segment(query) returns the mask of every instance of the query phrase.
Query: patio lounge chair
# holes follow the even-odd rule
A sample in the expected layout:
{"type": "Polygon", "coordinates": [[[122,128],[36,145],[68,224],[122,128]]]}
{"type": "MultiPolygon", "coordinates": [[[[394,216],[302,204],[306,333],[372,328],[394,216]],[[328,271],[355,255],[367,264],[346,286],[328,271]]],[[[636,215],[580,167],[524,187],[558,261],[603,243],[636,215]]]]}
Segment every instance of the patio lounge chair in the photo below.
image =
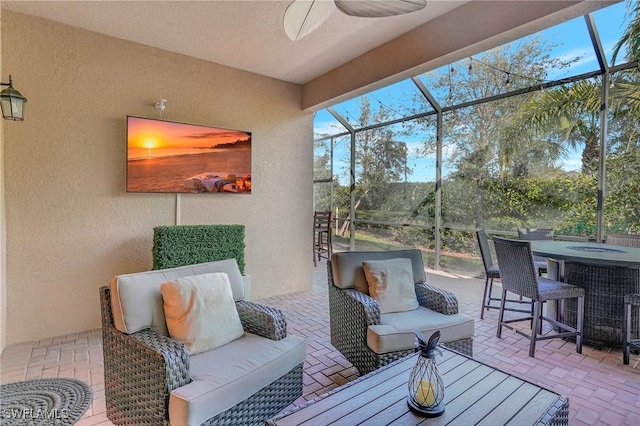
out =
{"type": "Polygon", "coordinates": [[[419,329],[427,338],[438,329],[441,333],[440,341],[443,345],[469,356],[473,355],[474,320],[458,312],[457,298],[451,293],[427,284],[421,252],[417,250],[401,250],[399,251],[367,252],[335,252],[327,263],[328,275],[331,342],[358,370],[361,376],[415,351],[413,329],[419,329]],[[363,266],[363,262],[398,260],[406,261],[408,280],[417,301],[414,308],[403,311],[383,313],[379,302],[370,295],[369,287],[363,266]]]}
{"type": "MultiPolygon", "coordinates": [[[[100,288],[104,364],[106,411],[107,418],[116,425],[171,425],[175,426],[198,425],[261,425],[302,395],[302,367],[307,352],[304,338],[287,335],[285,319],[281,311],[244,300],[245,289],[236,261],[229,259],[220,261],[118,276],[111,280],[110,286],[100,288]],[[183,282],[203,275],[210,279],[229,280],[220,284],[226,295],[225,304],[221,307],[220,298],[209,293],[209,280],[200,289],[209,302],[200,312],[206,312],[206,328],[226,333],[235,326],[235,335],[226,343],[221,342],[200,352],[171,336],[167,312],[167,297],[161,286],[172,281],[179,289],[183,282]],[[233,322],[223,315],[235,306],[237,313],[233,322]],[[210,311],[211,300],[217,300],[215,314],[210,311]]],[[[183,306],[198,305],[198,292],[184,300],[183,306]]]]}

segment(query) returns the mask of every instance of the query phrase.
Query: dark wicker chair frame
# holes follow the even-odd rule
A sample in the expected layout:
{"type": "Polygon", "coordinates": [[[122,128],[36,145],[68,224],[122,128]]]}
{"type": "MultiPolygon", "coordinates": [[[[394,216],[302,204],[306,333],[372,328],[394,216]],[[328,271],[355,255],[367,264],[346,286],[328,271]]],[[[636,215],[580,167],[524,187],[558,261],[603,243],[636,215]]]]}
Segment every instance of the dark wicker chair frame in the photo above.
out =
{"type": "MultiPolygon", "coordinates": [[[[372,297],[353,288],[347,289],[341,289],[334,284],[331,259],[327,263],[330,319],[331,344],[343,354],[347,360],[355,366],[360,375],[364,375],[400,358],[415,352],[415,349],[378,354],[370,349],[367,344],[367,330],[370,325],[380,324],[380,309],[377,301],[372,297]]],[[[458,314],[458,303],[454,294],[430,285],[422,283],[415,286],[418,302],[422,306],[445,315],[458,314]]],[[[473,337],[450,342],[442,343],[442,345],[468,356],[473,357],[473,337]]]]}
{"type": "Polygon", "coordinates": [[[529,241],[522,241],[494,238],[494,244],[501,273],[501,281],[503,290],[496,337],[501,338],[502,326],[509,328],[517,333],[530,339],[529,356],[534,357],[536,341],[557,338],[576,337],[576,353],[582,353],[582,334],[584,314],[584,306],[585,290],[580,287],[540,277],[536,273],[529,241]],[[557,310],[556,319],[544,317],[542,308],[545,301],[555,300],[561,303],[566,299],[577,298],[577,311],[576,328],[571,327],[565,323],[561,322],[561,308],[557,310]],[[507,291],[532,299],[534,315],[522,318],[516,318],[505,320],[504,314],[507,291]],[[561,331],[557,333],[543,335],[539,334],[542,329],[542,321],[547,321],[561,331]],[[530,335],[509,324],[527,320],[532,321],[530,335]]]}
{"type": "Polygon", "coordinates": [[[531,241],[548,240],[554,240],[554,233],[552,229],[540,228],[532,228],[534,229],[526,228],[519,228],[518,231],[518,239],[521,240],[531,241]]]}
{"type": "MultiPolygon", "coordinates": [[[[498,265],[493,263],[491,252],[488,241],[487,235],[485,230],[480,230],[476,232],[477,236],[478,244],[483,263],[485,274],[485,283],[480,318],[484,319],[485,310],[494,309],[499,311],[501,298],[492,296],[493,279],[500,279],[500,273],[498,265]],[[493,305],[492,302],[499,302],[493,305]]],[[[518,299],[507,299],[507,302],[512,303],[525,304],[530,305],[532,310],[532,305],[530,301],[520,298],[518,299]]],[[[506,311],[529,313],[533,316],[533,311],[509,307],[505,307],[506,311]]]]}
{"type": "MultiPolygon", "coordinates": [[[[530,228],[519,228],[518,231],[518,239],[522,241],[533,241],[550,240],[554,240],[554,233],[552,229],[540,228],[528,229],[530,228]]],[[[533,256],[534,261],[534,265],[539,276],[540,275],[547,273],[547,259],[543,257],[537,256],[533,256]]]]}
{"type": "MultiPolygon", "coordinates": [[[[129,335],[118,331],[114,326],[111,306],[110,289],[103,286],[100,290],[104,363],[106,409],[108,419],[116,425],[169,425],[168,412],[169,396],[172,391],[191,382],[189,375],[189,354],[184,346],[168,337],[158,334],[150,329],[145,329],[129,335]]],[[[270,385],[259,390],[253,395],[230,409],[207,420],[203,425],[260,425],[302,396],[302,362],[270,385]]],[[[286,320],[279,310],[246,301],[237,301],[236,305],[245,331],[276,340],[286,337],[286,320]]]]}
{"type": "MultiPolygon", "coordinates": [[[[633,308],[637,309],[640,308],[640,294],[630,294],[625,296],[624,301],[624,311],[623,334],[624,338],[623,347],[623,363],[627,365],[629,364],[630,350],[640,351],[640,338],[632,339],[631,333],[632,325],[631,323],[632,319],[631,313],[633,308]]],[[[634,368],[640,363],[640,359],[635,363],[634,368]]]]}
{"type": "Polygon", "coordinates": [[[628,234],[614,233],[612,234],[607,234],[605,240],[606,244],[621,246],[632,247],[640,247],[640,234],[628,234]]]}

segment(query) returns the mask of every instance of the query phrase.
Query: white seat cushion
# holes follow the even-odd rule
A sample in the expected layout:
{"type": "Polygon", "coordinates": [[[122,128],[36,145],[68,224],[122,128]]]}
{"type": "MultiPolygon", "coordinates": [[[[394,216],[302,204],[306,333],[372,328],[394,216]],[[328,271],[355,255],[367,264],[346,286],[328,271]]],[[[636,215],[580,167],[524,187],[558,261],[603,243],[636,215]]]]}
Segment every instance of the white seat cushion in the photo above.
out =
{"type": "Polygon", "coordinates": [[[171,424],[175,426],[198,425],[210,418],[234,406],[284,375],[295,366],[303,362],[306,356],[306,340],[297,336],[289,336],[279,341],[275,341],[246,332],[242,337],[214,350],[190,356],[190,375],[194,382],[172,391],[169,400],[169,414],[171,424]]]}
{"type": "Polygon", "coordinates": [[[444,343],[474,337],[474,322],[472,318],[462,314],[444,315],[421,306],[417,309],[412,311],[381,314],[381,324],[369,326],[367,333],[367,344],[371,350],[379,354],[415,348],[415,336],[412,330],[419,329],[427,339],[438,329],[441,333],[440,342],[444,343]]]}

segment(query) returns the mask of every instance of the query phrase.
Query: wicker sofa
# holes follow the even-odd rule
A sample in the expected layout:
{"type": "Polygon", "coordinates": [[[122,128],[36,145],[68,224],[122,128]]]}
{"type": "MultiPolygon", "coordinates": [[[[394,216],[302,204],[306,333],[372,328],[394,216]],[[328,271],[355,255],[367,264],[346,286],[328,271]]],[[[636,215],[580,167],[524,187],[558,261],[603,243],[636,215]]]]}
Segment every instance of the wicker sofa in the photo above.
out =
{"type": "Polygon", "coordinates": [[[438,329],[441,333],[440,342],[445,346],[469,356],[473,354],[472,350],[474,330],[474,322],[472,318],[458,313],[458,305],[456,297],[451,293],[425,283],[426,277],[420,250],[401,250],[399,251],[367,252],[358,251],[334,253],[327,263],[328,273],[331,342],[358,370],[363,375],[415,351],[415,341],[413,330],[419,328],[427,338],[438,329]],[[362,266],[363,261],[392,259],[408,257],[411,261],[416,294],[420,306],[413,311],[381,314],[378,302],[369,295],[368,286],[362,266]]]}
{"type": "Polygon", "coordinates": [[[117,425],[257,425],[276,414],[302,395],[302,368],[306,353],[306,343],[303,338],[287,335],[285,318],[280,311],[245,300],[245,282],[234,259],[133,274],[121,275],[112,279],[109,287],[100,288],[107,418],[117,425]],[[241,337],[207,352],[190,355],[185,346],[169,337],[164,316],[160,285],[169,280],[214,272],[227,273],[244,333],[241,337]]]}

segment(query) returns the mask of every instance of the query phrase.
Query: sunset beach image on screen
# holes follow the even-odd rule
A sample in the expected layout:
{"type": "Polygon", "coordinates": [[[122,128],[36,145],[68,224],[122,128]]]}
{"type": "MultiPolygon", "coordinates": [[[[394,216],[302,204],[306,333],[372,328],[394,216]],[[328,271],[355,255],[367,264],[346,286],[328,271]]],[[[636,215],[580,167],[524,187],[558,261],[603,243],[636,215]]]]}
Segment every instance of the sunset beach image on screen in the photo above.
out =
{"type": "Polygon", "coordinates": [[[246,131],[129,116],[127,116],[127,192],[194,193],[214,193],[247,194],[252,191],[251,170],[251,133],[246,131]]]}

